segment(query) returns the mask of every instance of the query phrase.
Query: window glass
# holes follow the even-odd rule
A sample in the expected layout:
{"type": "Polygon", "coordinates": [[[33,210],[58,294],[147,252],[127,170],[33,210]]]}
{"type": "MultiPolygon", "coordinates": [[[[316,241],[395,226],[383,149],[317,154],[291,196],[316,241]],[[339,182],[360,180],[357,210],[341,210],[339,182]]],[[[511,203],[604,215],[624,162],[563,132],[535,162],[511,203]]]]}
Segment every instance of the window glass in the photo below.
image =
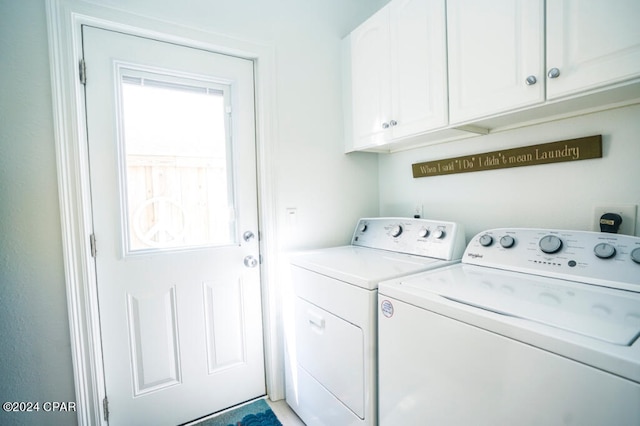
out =
{"type": "Polygon", "coordinates": [[[147,250],[185,248],[235,244],[235,222],[229,128],[229,86],[191,80],[181,81],[172,76],[146,75],[142,72],[131,72],[121,75],[121,150],[124,165],[122,169],[125,204],[125,246],[128,252],[147,250]]]}

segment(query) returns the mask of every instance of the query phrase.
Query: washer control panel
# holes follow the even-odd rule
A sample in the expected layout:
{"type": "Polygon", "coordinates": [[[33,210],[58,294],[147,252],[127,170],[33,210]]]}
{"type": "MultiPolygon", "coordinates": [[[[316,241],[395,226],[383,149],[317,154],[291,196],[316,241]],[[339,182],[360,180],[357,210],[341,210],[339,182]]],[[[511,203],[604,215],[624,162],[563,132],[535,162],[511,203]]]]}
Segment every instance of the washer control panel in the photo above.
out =
{"type": "Polygon", "coordinates": [[[388,217],[386,218],[364,218],[359,220],[353,235],[351,243],[353,245],[366,247],[446,260],[456,260],[460,259],[465,248],[465,236],[463,226],[458,223],[423,219],[388,217]]]}
{"type": "Polygon", "coordinates": [[[484,231],[475,236],[468,245],[463,256],[462,262],[472,264],[571,280],[640,292],[640,237],[584,231],[510,228],[501,228],[484,231]]]}

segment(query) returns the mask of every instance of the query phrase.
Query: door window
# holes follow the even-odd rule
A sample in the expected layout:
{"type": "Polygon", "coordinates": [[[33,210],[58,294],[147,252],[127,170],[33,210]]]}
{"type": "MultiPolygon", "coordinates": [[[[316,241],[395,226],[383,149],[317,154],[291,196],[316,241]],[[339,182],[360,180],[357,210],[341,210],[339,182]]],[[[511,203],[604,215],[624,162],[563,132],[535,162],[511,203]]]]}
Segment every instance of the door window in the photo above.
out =
{"type": "Polygon", "coordinates": [[[119,74],[120,113],[119,117],[120,169],[125,253],[131,254],[149,251],[230,245],[236,243],[232,158],[229,127],[230,107],[230,87],[227,85],[125,68],[121,68],[119,74]]]}

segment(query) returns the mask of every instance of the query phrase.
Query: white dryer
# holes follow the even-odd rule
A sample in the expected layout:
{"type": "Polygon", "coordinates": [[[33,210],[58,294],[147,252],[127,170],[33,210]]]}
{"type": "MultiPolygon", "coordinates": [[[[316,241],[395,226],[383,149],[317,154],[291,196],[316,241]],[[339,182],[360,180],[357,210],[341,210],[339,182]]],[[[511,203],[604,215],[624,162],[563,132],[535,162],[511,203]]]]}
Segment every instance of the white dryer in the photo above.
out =
{"type": "Polygon", "coordinates": [[[286,338],[286,401],[307,425],[345,426],[377,424],[377,288],[380,281],[452,264],[459,261],[465,246],[464,232],[461,225],[450,222],[403,218],[370,218],[359,220],[350,245],[306,252],[293,256],[291,262],[295,312],[292,331],[286,338]]]}
{"type": "Polygon", "coordinates": [[[429,424],[444,426],[519,426],[562,425],[589,426],[640,426],[640,237],[589,232],[534,229],[496,229],[481,233],[471,240],[459,264],[383,283],[379,286],[379,357],[380,425],[429,424]]]}

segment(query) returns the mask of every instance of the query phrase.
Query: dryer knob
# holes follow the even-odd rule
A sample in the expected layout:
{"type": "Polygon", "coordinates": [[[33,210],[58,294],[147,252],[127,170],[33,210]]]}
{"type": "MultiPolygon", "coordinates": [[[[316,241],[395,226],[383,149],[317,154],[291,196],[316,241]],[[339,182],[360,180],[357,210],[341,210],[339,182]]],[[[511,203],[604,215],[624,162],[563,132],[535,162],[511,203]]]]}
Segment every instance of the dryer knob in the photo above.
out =
{"type": "Polygon", "coordinates": [[[631,259],[636,263],[640,264],[640,246],[639,248],[635,248],[631,253],[631,259]]]}
{"type": "Polygon", "coordinates": [[[434,231],[433,236],[437,239],[444,239],[446,235],[445,231],[441,229],[437,229],[439,230],[434,231]]]}
{"type": "Polygon", "coordinates": [[[492,245],[493,241],[493,237],[487,234],[483,234],[479,239],[479,243],[484,247],[487,247],[492,245]]]}
{"type": "Polygon", "coordinates": [[[393,237],[397,237],[401,235],[403,231],[403,229],[401,225],[396,225],[392,227],[391,232],[391,236],[393,237]]]}
{"type": "Polygon", "coordinates": [[[510,248],[514,246],[515,244],[515,240],[512,236],[508,235],[504,235],[500,240],[500,245],[504,248],[510,248]]]}
{"type": "Polygon", "coordinates": [[[539,241],[539,247],[544,253],[551,254],[558,252],[562,247],[562,240],[554,235],[548,235],[544,237],[539,241]]]}
{"type": "Polygon", "coordinates": [[[425,228],[423,228],[419,231],[418,236],[421,238],[425,238],[429,236],[429,229],[425,228]]]}

